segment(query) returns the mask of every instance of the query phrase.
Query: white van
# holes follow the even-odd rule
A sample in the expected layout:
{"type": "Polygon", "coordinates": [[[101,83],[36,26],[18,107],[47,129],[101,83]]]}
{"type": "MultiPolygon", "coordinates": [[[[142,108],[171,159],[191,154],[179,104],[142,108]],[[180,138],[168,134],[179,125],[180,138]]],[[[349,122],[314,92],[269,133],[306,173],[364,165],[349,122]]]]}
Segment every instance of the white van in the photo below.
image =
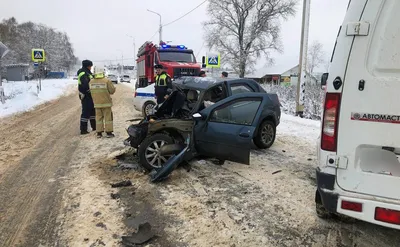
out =
{"type": "Polygon", "coordinates": [[[400,153],[400,0],[351,0],[343,23],[339,31],[332,57],[328,77],[321,83],[326,85],[326,91],[320,138],[317,149],[318,153],[316,204],[318,217],[328,217],[333,213],[337,213],[387,227],[400,229],[400,165],[398,157],[400,153]]]}

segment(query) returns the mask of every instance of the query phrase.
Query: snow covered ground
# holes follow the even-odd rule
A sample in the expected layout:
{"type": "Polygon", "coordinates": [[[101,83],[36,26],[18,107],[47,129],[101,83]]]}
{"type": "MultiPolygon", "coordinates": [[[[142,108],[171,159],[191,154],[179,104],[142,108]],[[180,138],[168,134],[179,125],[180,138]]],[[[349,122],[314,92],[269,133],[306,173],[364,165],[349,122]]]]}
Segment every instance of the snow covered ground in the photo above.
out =
{"type": "Polygon", "coordinates": [[[37,81],[33,81],[25,82],[27,81],[9,82],[3,83],[4,91],[6,98],[6,104],[0,104],[0,117],[5,117],[17,113],[28,111],[39,105],[52,100],[56,99],[65,94],[72,93],[72,85],[78,84],[76,80],[68,79],[52,79],[50,80],[42,80],[42,90],[38,96],[37,91],[37,81]]]}
{"type": "Polygon", "coordinates": [[[304,140],[314,144],[317,140],[320,134],[320,128],[321,122],[318,120],[314,120],[302,118],[282,113],[280,125],[277,128],[277,135],[282,134],[290,136],[295,136],[300,137],[304,140]]]}

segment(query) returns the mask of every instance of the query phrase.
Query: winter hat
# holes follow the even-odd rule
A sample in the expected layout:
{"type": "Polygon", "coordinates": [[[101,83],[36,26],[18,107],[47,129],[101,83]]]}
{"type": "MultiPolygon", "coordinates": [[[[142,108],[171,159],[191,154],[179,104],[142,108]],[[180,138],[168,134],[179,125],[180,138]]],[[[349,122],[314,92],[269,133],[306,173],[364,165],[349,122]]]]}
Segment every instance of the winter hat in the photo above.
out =
{"type": "Polygon", "coordinates": [[[89,60],[83,60],[82,63],[82,67],[86,68],[90,66],[93,66],[93,62],[89,60]]]}
{"type": "Polygon", "coordinates": [[[223,73],[222,71],[222,75],[225,77],[228,77],[228,73],[224,71],[223,73]]]}

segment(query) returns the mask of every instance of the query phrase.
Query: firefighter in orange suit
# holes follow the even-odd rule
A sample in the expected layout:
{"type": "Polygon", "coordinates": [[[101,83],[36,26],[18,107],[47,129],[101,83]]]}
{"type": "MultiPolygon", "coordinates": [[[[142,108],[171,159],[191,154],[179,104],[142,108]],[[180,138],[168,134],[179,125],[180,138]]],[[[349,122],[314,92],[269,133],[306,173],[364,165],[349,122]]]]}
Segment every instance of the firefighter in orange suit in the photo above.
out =
{"type": "Polygon", "coordinates": [[[111,81],[105,75],[105,68],[102,66],[96,66],[94,69],[94,79],[91,80],[89,84],[91,93],[93,100],[96,116],[96,125],[97,137],[100,138],[103,136],[103,133],[105,130],[107,138],[114,137],[113,130],[113,115],[111,107],[112,107],[112,100],[111,95],[115,93],[116,89],[111,81]]]}

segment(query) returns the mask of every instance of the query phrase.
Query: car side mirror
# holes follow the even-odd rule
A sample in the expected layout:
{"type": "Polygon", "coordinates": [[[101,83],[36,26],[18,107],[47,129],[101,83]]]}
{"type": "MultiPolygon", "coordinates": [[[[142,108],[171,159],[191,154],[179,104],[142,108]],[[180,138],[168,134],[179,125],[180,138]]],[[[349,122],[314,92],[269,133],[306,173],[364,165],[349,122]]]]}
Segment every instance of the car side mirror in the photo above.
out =
{"type": "Polygon", "coordinates": [[[327,84],[327,81],[329,73],[324,73],[321,78],[321,88],[327,84]]]}
{"type": "Polygon", "coordinates": [[[199,120],[203,119],[203,117],[200,113],[197,113],[193,114],[193,119],[198,120],[199,120]]]}

